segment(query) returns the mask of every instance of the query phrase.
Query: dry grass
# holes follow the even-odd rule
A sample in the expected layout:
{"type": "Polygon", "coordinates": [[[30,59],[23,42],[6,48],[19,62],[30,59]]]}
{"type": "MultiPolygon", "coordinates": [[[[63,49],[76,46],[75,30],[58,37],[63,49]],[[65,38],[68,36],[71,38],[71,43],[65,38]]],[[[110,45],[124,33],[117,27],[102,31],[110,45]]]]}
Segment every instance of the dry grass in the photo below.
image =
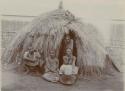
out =
{"type": "Polygon", "coordinates": [[[44,56],[42,56],[44,60],[47,57],[51,48],[54,48],[56,51],[57,57],[59,54],[59,50],[61,42],[63,38],[64,34],[69,33],[69,30],[72,30],[75,34],[76,43],[77,53],[77,63],[78,65],[81,69],[81,73],[82,73],[86,74],[91,72],[95,72],[99,75],[101,71],[106,68],[106,63],[105,61],[107,53],[105,50],[105,49],[101,43],[99,37],[98,38],[98,33],[95,27],[94,27],[90,24],[83,23],[81,22],[77,19],[69,12],[65,10],[61,9],[57,9],[57,10],[45,14],[38,17],[32,21],[29,25],[24,28],[23,28],[21,32],[17,34],[16,38],[13,41],[7,48],[3,54],[2,58],[3,62],[11,63],[19,60],[23,58],[22,57],[24,53],[30,46],[35,49],[41,49],[41,51],[43,51],[44,56]],[[91,67],[91,70],[88,70],[87,72],[88,67],[91,67]]]}

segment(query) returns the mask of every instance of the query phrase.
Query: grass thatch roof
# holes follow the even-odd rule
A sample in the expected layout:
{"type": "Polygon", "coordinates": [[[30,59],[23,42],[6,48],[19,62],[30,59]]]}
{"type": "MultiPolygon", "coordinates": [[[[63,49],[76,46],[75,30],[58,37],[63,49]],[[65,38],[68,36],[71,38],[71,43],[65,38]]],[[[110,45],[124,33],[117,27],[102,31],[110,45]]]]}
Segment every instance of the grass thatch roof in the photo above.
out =
{"type": "Polygon", "coordinates": [[[47,57],[50,49],[51,48],[57,49],[56,50],[57,57],[59,54],[59,49],[61,45],[61,42],[63,38],[63,36],[71,30],[75,33],[76,46],[77,50],[77,64],[81,69],[81,73],[99,73],[104,69],[106,68],[106,61],[105,61],[107,53],[104,48],[99,39],[98,36],[96,28],[89,24],[85,24],[83,23],[74,16],[73,14],[66,10],[60,9],[58,9],[51,12],[44,14],[41,15],[32,21],[29,25],[22,29],[22,30],[15,38],[12,43],[8,46],[3,55],[2,60],[6,62],[13,62],[24,54],[25,51],[31,46],[36,49],[39,49],[43,50],[44,54],[44,58],[47,57]]]}

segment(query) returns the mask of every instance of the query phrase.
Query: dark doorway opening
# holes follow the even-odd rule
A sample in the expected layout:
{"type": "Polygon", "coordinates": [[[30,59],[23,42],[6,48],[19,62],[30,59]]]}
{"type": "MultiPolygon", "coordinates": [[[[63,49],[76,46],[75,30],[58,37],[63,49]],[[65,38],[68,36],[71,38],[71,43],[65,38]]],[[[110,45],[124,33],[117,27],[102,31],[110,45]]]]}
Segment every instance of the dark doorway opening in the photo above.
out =
{"type": "MultiPolygon", "coordinates": [[[[63,63],[63,57],[65,54],[66,49],[65,38],[67,34],[64,34],[63,38],[60,45],[59,54],[58,58],[59,60],[59,68],[63,63]]],[[[68,34],[73,41],[73,56],[75,56],[76,57],[76,61],[77,61],[77,54],[76,41],[76,34],[73,30],[69,30],[69,33],[68,34]]]]}

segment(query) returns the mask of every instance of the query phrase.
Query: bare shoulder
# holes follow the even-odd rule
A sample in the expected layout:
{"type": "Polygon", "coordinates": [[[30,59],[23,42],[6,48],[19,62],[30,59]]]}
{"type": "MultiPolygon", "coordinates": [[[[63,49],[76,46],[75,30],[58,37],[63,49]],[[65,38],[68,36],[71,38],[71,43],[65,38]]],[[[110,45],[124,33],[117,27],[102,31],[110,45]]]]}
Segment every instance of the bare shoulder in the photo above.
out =
{"type": "Polygon", "coordinates": [[[67,58],[67,56],[63,56],[63,58],[67,58]]]}

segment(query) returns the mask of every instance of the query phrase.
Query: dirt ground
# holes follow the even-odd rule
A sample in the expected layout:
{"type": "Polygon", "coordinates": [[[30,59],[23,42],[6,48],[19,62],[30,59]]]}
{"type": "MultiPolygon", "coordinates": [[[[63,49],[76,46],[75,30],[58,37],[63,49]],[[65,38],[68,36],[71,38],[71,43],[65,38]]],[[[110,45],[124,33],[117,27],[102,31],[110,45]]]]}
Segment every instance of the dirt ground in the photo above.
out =
{"type": "Polygon", "coordinates": [[[81,79],[77,81],[74,85],[69,86],[63,85],[59,83],[54,83],[48,82],[42,79],[41,76],[34,76],[23,74],[16,73],[12,71],[3,71],[2,74],[2,91],[123,91],[123,80],[122,73],[114,73],[112,77],[112,75],[107,75],[105,76],[101,79],[81,79]]]}

